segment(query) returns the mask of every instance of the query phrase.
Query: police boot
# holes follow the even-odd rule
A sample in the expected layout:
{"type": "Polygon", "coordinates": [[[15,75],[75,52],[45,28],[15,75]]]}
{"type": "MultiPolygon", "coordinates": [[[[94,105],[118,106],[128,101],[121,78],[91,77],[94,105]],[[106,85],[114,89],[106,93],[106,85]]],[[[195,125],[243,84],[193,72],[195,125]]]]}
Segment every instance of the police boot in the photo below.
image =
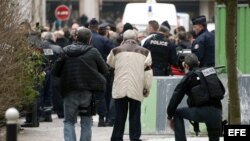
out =
{"type": "Polygon", "coordinates": [[[104,116],[99,116],[98,128],[99,127],[105,127],[105,125],[104,116]]]}
{"type": "Polygon", "coordinates": [[[50,110],[47,111],[46,110],[44,116],[40,117],[39,121],[42,122],[52,122],[52,111],[50,110]]]}

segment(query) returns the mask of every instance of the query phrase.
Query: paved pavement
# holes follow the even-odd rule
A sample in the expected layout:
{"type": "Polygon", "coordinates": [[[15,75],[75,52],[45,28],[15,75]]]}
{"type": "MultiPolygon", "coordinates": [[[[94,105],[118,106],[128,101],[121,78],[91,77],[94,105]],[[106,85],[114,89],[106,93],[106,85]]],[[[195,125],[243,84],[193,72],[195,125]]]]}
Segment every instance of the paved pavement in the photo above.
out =
{"type": "MultiPolygon", "coordinates": [[[[53,115],[53,122],[44,122],[40,123],[40,126],[35,128],[25,128],[19,132],[18,137],[18,141],[62,141],[64,140],[63,135],[63,119],[58,119],[56,115],[53,115]]],[[[94,117],[94,123],[92,129],[92,141],[109,141],[112,133],[112,127],[97,127],[97,121],[98,117],[94,117]]],[[[141,139],[144,141],[174,141],[174,139],[173,135],[159,135],[155,134],[151,135],[142,134],[141,139]]],[[[188,137],[188,141],[208,141],[208,137],[188,137]]],[[[80,129],[80,125],[79,120],[76,125],[76,130],[77,138],[79,141],[80,129]]],[[[129,141],[129,137],[126,133],[124,136],[124,141],[129,141]]],[[[20,119],[20,122],[23,122],[23,119],[20,119]]],[[[223,141],[223,138],[221,138],[221,141],[223,141]]]]}

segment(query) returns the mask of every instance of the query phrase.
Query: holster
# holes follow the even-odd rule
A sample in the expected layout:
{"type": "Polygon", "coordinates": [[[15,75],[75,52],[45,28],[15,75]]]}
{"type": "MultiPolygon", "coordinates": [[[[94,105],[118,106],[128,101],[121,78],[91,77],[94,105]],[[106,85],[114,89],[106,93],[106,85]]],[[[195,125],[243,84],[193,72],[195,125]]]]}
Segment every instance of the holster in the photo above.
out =
{"type": "Polygon", "coordinates": [[[194,131],[196,135],[197,137],[200,131],[199,126],[199,122],[191,121],[189,122],[193,125],[194,131]]]}

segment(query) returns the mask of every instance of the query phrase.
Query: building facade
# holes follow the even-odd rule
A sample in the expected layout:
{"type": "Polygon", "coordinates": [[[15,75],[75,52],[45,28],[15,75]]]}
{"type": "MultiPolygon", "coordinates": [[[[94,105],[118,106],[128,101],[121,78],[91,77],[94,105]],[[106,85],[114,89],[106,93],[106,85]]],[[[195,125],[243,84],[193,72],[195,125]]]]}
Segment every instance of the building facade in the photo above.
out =
{"type": "MultiPolygon", "coordinates": [[[[123,12],[126,4],[132,2],[146,2],[146,0],[46,0],[46,20],[50,23],[56,20],[55,16],[54,15],[54,11],[57,6],[61,4],[64,4],[70,6],[72,10],[72,14],[70,18],[71,22],[79,17],[84,14],[91,18],[103,19],[107,19],[110,21],[119,21],[122,17],[123,12]]],[[[157,0],[158,3],[171,3],[175,4],[177,11],[178,12],[182,12],[187,13],[189,14],[191,18],[200,15],[204,15],[209,18],[208,19],[212,20],[214,16],[214,0],[157,0]]]]}
{"type": "MultiPolygon", "coordinates": [[[[57,6],[63,4],[69,6],[71,9],[71,16],[69,20],[66,24],[70,25],[73,22],[78,19],[81,15],[85,14],[89,19],[94,18],[100,19],[100,20],[104,19],[108,19],[110,21],[119,21],[122,17],[124,9],[126,4],[132,2],[146,2],[146,0],[38,0],[40,1],[34,0],[19,0],[22,1],[31,1],[32,3],[33,11],[31,12],[33,15],[33,21],[37,21],[43,24],[49,23],[53,23],[56,19],[55,14],[55,10],[57,6]]],[[[177,12],[186,13],[190,14],[190,19],[199,15],[205,15],[209,21],[213,21],[215,14],[215,4],[214,0],[155,0],[159,3],[171,3],[175,4],[177,12]]],[[[248,1],[246,0],[238,0],[241,1],[248,1]]]]}

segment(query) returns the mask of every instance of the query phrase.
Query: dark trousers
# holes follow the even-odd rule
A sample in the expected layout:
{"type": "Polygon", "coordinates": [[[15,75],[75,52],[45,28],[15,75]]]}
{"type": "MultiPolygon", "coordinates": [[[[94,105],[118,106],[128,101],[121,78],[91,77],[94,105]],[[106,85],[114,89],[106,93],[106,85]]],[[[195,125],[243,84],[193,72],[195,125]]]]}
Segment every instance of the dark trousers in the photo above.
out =
{"type": "Polygon", "coordinates": [[[52,81],[52,89],[51,87],[53,94],[52,98],[53,104],[53,109],[55,113],[56,111],[56,115],[57,114],[59,118],[63,118],[64,116],[63,101],[63,99],[61,95],[60,86],[60,78],[58,78],[54,76],[51,77],[52,81]]]}
{"type": "Polygon", "coordinates": [[[115,99],[116,118],[111,139],[111,141],[123,141],[123,137],[124,133],[128,110],[129,108],[129,136],[131,141],[140,141],[141,131],[141,123],[140,119],[141,111],[141,102],[136,100],[130,99],[132,98],[124,97],[126,98],[115,99]]]}
{"type": "Polygon", "coordinates": [[[221,132],[222,112],[223,111],[219,109],[212,106],[205,106],[203,107],[194,107],[190,108],[186,107],[177,109],[175,114],[174,116],[174,120],[175,140],[178,141],[184,141],[188,140],[186,138],[185,132],[184,119],[185,119],[197,122],[201,122],[205,123],[207,128],[209,139],[209,141],[219,141],[219,139],[221,132]]]}
{"type": "Polygon", "coordinates": [[[105,98],[105,93],[103,92],[94,92],[96,96],[97,106],[97,113],[99,116],[100,117],[106,117],[107,112],[107,108],[105,98]]]}
{"type": "Polygon", "coordinates": [[[41,96],[41,107],[47,107],[52,106],[52,97],[51,82],[51,78],[52,74],[51,76],[51,71],[46,71],[44,86],[43,92],[41,96]]]}
{"type": "Polygon", "coordinates": [[[114,99],[112,97],[112,89],[114,77],[114,71],[112,70],[108,76],[106,76],[107,83],[106,84],[106,91],[105,96],[107,108],[107,111],[106,122],[113,123],[115,122],[116,115],[115,110],[115,106],[114,99]]]}
{"type": "Polygon", "coordinates": [[[112,98],[111,97],[109,108],[107,115],[106,122],[113,123],[115,122],[116,117],[115,104],[115,100],[112,98]]]}
{"type": "Polygon", "coordinates": [[[39,102],[39,106],[40,108],[39,113],[39,117],[42,117],[51,116],[52,106],[52,97],[51,80],[51,72],[52,71],[48,70],[47,69],[45,77],[44,86],[42,90],[41,90],[39,102]]]}
{"type": "Polygon", "coordinates": [[[109,75],[106,76],[106,81],[107,81],[106,85],[105,98],[107,107],[108,109],[111,101],[112,95],[112,89],[114,77],[114,73],[112,70],[109,75]]]}

